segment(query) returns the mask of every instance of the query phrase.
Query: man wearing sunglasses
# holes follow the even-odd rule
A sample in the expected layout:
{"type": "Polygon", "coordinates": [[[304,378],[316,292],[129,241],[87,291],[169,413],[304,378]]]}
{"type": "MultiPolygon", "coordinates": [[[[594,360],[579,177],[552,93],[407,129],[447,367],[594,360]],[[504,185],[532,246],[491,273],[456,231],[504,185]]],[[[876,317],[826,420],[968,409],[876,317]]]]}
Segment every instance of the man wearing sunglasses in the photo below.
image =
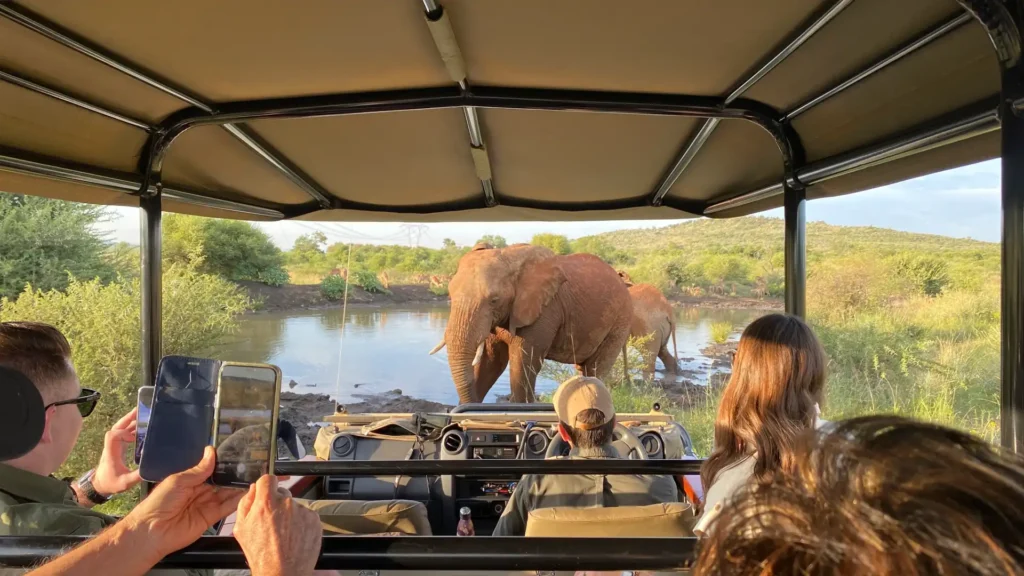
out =
{"type": "MultiPolygon", "coordinates": [[[[21,372],[36,386],[43,400],[45,424],[41,438],[34,448],[23,456],[0,463],[0,535],[85,535],[98,533],[115,523],[117,519],[90,509],[115,495],[128,490],[141,482],[138,471],[129,470],[124,453],[136,436],[136,415],[134,409],[107,431],[99,464],[76,481],[70,482],[52,477],[74,450],[85,418],[92,413],[100,397],[98,392],[81,388],[71,360],[71,347],[60,331],[49,325],[30,322],[2,322],[0,326],[0,366],[21,372]]],[[[0,569],[0,575],[6,575],[9,571],[0,569]]]]}

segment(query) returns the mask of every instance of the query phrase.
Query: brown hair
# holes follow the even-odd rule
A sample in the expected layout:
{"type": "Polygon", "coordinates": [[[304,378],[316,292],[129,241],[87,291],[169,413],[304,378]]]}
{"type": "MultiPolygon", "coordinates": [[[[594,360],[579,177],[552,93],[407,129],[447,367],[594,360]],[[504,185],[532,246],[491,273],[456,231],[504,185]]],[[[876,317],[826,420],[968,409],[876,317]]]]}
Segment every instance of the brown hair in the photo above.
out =
{"type": "Polygon", "coordinates": [[[59,330],[48,324],[33,322],[1,322],[0,327],[0,365],[20,372],[33,381],[46,402],[61,400],[50,397],[55,391],[57,383],[72,377],[74,373],[70,363],[71,351],[69,343],[59,330]]]}
{"type": "MultiPolygon", "coordinates": [[[[612,443],[616,420],[612,419],[604,424],[591,429],[576,428],[564,422],[562,424],[567,434],[574,445],[579,448],[596,448],[612,443]]],[[[577,423],[585,425],[594,425],[602,422],[606,419],[604,413],[596,409],[587,409],[579,412],[576,418],[577,423]]]]}
{"type": "Polygon", "coordinates": [[[743,331],[733,363],[732,374],[721,401],[715,423],[713,452],[701,467],[702,484],[708,488],[721,470],[756,452],[753,475],[758,482],[767,482],[779,469],[792,464],[792,441],[804,430],[813,428],[816,416],[814,405],[820,401],[826,376],[827,360],[823,349],[810,327],[797,317],[780,314],[770,314],[757,319],[743,331]]]}
{"type": "Polygon", "coordinates": [[[702,544],[694,573],[723,575],[766,574],[801,574],[809,576],[839,574],[916,576],[938,574],[1004,575],[1024,573],[1024,458],[984,442],[968,434],[937,425],[913,421],[893,416],[874,416],[839,423],[831,434],[807,432],[798,443],[795,470],[778,475],[769,487],[748,486],[739,493],[712,523],[702,544]]]}

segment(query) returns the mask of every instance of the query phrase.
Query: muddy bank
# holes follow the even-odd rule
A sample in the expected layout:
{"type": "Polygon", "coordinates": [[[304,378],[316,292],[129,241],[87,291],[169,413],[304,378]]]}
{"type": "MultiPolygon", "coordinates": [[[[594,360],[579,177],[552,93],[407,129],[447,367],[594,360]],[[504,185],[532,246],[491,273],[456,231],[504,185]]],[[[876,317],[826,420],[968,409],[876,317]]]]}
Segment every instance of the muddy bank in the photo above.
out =
{"type": "MultiPolygon", "coordinates": [[[[298,394],[291,392],[281,392],[281,402],[280,417],[293,423],[304,445],[310,453],[318,431],[312,424],[322,421],[324,417],[333,414],[335,408],[334,401],[326,394],[298,394]]],[[[343,405],[349,413],[386,413],[445,412],[452,407],[436,402],[412,398],[404,395],[401,390],[394,390],[379,394],[354,395],[360,401],[343,405]]]]}
{"type": "MultiPolygon", "coordinates": [[[[296,285],[288,284],[278,287],[265,285],[257,282],[244,281],[237,283],[246,290],[255,303],[254,312],[269,312],[299,310],[310,310],[339,307],[343,305],[343,301],[330,301],[323,297],[318,285],[296,285]]],[[[355,286],[351,287],[348,302],[349,306],[383,306],[420,303],[447,304],[448,296],[439,296],[432,293],[426,285],[391,285],[389,294],[380,294],[370,293],[355,286]]]]}

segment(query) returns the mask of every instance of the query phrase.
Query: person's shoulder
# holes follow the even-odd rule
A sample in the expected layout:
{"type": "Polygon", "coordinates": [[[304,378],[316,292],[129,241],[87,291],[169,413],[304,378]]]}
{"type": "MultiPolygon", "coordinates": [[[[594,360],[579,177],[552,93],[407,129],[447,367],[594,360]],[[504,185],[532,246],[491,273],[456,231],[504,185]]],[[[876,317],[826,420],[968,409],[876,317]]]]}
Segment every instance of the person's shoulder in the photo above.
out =
{"type": "Polygon", "coordinates": [[[102,513],[71,504],[47,503],[14,503],[4,502],[0,507],[0,532],[6,535],[37,535],[54,536],[91,535],[99,532],[117,520],[102,513]]]}

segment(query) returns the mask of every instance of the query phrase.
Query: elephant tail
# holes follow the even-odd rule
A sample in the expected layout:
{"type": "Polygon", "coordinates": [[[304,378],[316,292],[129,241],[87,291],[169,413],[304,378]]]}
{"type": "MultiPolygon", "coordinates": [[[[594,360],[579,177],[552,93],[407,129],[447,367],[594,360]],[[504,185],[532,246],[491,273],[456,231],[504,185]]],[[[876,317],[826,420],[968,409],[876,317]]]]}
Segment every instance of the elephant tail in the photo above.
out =
{"type": "Polygon", "coordinates": [[[627,340],[623,345],[622,351],[623,355],[623,384],[629,384],[630,382],[629,374],[628,351],[628,337],[627,340]]]}
{"type": "Polygon", "coordinates": [[[676,339],[676,326],[674,321],[670,321],[670,331],[673,347],[673,361],[678,367],[678,355],[676,339]]]}

